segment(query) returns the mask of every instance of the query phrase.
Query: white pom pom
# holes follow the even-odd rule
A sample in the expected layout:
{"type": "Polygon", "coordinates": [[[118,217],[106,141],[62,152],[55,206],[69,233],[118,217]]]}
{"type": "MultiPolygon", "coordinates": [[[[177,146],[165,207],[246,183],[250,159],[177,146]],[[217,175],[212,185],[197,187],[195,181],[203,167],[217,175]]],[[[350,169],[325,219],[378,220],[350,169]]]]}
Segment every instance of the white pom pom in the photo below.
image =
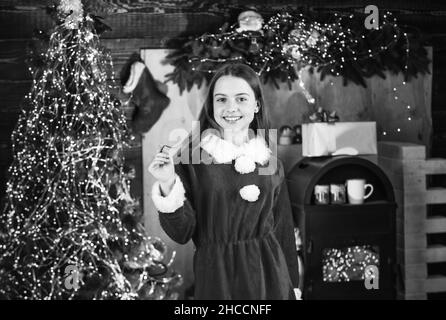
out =
{"type": "Polygon", "coordinates": [[[241,156],[236,159],[235,164],[234,166],[236,171],[242,174],[244,174],[249,173],[254,171],[256,167],[255,161],[250,158],[246,156],[241,156]]]}
{"type": "Polygon", "coordinates": [[[264,139],[262,136],[257,136],[257,137],[253,139],[246,145],[245,150],[245,154],[249,155],[252,159],[255,159],[255,163],[256,162],[262,165],[266,164],[266,163],[270,158],[272,151],[268,148],[264,139]]]}
{"type": "Polygon", "coordinates": [[[243,199],[249,201],[249,202],[253,202],[257,200],[260,194],[260,190],[257,186],[253,184],[254,185],[247,185],[240,189],[240,194],[243,199]]]}

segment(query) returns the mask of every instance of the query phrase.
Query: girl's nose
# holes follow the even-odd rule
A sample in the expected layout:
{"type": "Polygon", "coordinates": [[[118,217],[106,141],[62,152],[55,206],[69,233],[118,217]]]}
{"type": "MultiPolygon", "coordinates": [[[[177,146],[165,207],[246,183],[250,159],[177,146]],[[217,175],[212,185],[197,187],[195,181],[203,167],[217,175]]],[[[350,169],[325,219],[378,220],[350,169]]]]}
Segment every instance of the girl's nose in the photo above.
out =
{"type": "Polygon", "coordinates": [[[228,100],[227,109],[229,111],[236,111],[238,107],[236,103],[236,101],[234,101],[230,100],[229,102],[228,100]]]}

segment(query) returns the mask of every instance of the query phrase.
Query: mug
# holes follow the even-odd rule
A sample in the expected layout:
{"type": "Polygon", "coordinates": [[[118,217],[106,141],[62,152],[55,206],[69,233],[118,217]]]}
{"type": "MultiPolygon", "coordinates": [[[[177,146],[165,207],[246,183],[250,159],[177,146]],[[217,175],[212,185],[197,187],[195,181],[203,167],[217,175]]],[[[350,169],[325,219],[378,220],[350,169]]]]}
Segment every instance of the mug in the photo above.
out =
{"type": "Polygon", "coordinates": [[[348,199],[349,203],[354,204],[361,204],[365,201],[364,200],[371,196],[374,190],[373,186],[370,184],[366,184],[366,181],[363,179],[350,179],[346,181],[348,199]],[[370,187],[370,191],[366,194],[365,195],[365,190],[370,187]]]}
{"type": "Polygon", "coordinates": [[[329,204],[329,185],[316,185],[314,189],[315,201],[316,204],[329,204]]]}
{"type": "Polygon", "coordinates": [[[346,196],[345,185],[343,184],[330,184],[330,199],[332,204],[344,204],[346,201],[346,196]]]}

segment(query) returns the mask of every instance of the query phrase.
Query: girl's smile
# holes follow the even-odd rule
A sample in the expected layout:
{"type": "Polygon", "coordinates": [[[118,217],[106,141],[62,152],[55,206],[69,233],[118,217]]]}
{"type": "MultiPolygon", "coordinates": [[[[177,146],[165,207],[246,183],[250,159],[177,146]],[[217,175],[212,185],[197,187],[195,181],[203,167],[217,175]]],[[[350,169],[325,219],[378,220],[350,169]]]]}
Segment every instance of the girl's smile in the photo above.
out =
{"type": "Polygon", "coordinates": [[[231,124],[235,124],[235,123],[243,118],[243,116],[223,116],[223,118],[227,123],[231,124]]]}

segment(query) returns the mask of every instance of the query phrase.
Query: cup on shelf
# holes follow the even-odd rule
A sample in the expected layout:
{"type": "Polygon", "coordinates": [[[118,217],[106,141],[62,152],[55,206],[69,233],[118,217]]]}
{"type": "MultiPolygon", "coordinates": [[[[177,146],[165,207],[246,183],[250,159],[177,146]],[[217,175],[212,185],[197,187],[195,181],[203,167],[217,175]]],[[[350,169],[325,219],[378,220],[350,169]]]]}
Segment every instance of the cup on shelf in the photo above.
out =
{"type": "Polygon", "coordinates": [[[290,145],[294,143],[295,133],[291,127],[287,125],[283,125],[285,126],[280,127],[279,132],[279,141],[278,141],[280,145],[290,145]]]}
{"type": "Polygon", "coordinates": [[[342,204],[346,203],[346,194],[345,185],[343,184],[330,184],[330,200],[332,204],[342,204]]]}
{"type": "Polygon", "coordinates": [[[314,192],[315,200],[315,204],[329,204],[330,200],[330,186],[328,185],[315,185],[314,192]]]}
{"type": "Polygon", "coordinates": [[[348,201],[351,204],[363,204],[365,199],[369,198],[372,194],[374,190],[373,185],[369,184],[367,184],[365,179],[348,179],[346,182],[348,201]],[[370,191],[366,194],[365,195],[366,188],[370,188],[370,191]]]}

